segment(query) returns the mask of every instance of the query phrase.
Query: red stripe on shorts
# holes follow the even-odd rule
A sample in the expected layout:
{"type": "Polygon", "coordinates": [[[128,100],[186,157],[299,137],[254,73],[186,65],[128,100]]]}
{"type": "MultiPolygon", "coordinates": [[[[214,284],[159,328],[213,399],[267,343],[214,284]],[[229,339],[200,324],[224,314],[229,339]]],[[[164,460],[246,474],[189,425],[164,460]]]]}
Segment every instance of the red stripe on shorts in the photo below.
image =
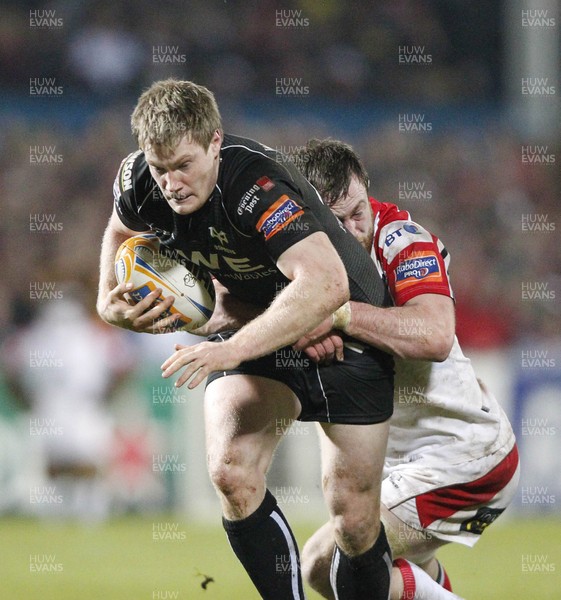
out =
{"type": "Polygon", "coordinates": [[[515,444],[513,448],[501,462],[484,476],[472,482],[442,488],[420,495],[416,497],[416,506],[422,527],[426,527],[436,520],[445,519],[460,510],[486,503],[505,487],[515,474],[519,461],[517,446],[515,444]]]}

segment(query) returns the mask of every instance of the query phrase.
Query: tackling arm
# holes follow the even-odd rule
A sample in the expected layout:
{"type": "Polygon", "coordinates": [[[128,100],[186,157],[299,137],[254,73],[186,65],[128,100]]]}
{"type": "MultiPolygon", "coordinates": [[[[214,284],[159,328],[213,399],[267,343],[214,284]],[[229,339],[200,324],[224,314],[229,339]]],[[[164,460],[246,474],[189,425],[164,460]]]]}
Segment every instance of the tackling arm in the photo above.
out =
{"type": "Polygon", "coordinates": [[[401,358],[435,361],[440,362],[447,358],[453,344],[455,332],[454,300],[446,296],[437,294],[422,294],[413,298],[400,307],[380,308],[361,303],[350,302],[350,322],[343,330],[349,335],[401,358]]]}
{"type": "Polygon", "coordinates": [[[454,304],[451,298],[436,294],[422,294],[412,299],[400,307],[382,308],[352,301],[348,303],[314,330],[305,335],[294,345],[295,349],[303,351],[316,362],[332,359],[336,353],[332,350],[326,351],[326,341],[330,341],[330,345],[342,342],[336,331],[341,331],[371,346],[376,347],[403,359],[413,359],[440,362],[448,357],[454,340],[455,330],[454,304]],[[318,343],[317,339],[324,340],[318,343]]]}

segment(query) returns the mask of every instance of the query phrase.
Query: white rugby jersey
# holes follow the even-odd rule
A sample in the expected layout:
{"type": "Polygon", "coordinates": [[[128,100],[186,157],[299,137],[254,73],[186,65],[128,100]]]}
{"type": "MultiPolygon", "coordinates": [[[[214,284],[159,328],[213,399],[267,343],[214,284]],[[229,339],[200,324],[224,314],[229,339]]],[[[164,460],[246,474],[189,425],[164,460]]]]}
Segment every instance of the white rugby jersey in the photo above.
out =
{"type": "MultiPolygon", "coordinates": [[[[507,417],[494,397],[478,381],[469,359],[464,356],[456,337],[448,359],[442,362],[395,359],[394,413],[390,422],[390,432],[386,459],[389,466],[399,463],[415,461],[429,456],[446,464],[454,464],[491,454],[503,446],[514,444],[514,435],[507,417]]],[[[454,298],[448,275],[450,256],[440,240],[420,225],[412,221],[409,213],[390,203],[382,203],[370,198],[374,219],[374,237],[371,255],[387,284],[395,305],[401,306],[419,294],[432,293],[445,295],[454,298]]],[[[416,323],[407,323],[412,329],[416,323]]]]}

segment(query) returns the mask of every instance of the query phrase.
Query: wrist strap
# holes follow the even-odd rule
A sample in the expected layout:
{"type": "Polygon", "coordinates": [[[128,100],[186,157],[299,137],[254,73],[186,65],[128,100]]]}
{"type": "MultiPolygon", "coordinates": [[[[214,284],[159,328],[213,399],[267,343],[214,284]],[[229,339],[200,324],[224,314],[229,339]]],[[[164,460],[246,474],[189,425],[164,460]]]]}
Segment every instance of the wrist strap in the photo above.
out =
{"type": "Polygon", "coordinates": [[[343,331],[347,328],[351,321],[351,311],[350,302],[348,301],[335,311],[332,316],[333,322],[333,328],[343,331]]]}

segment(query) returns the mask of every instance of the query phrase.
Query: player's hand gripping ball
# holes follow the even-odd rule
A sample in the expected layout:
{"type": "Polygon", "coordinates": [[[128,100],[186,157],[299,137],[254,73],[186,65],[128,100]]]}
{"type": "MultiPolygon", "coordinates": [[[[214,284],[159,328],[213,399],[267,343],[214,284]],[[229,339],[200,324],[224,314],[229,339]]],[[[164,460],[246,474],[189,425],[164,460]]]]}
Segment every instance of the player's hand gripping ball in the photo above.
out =
{"type": "Polygon", "coordinates": [[[161,302],[170,295],[174,297],[174,302],[169,311],[163,314],[163,318],[179,313],[179,318],[173,329],[189,331],[199,328],[207,322],[211,316],[215,305],[214,287],[210,276],[196,265],[187,262],[177,251],[161,246],[159,238],[152,234],[143,234],[127,239],[118,249],[115,260],[115,272],[118,283],[133,283],[133,288],[127,292],[132,302],[137,303],[156,288],[163,290],[156,302],[161,302]]]}

